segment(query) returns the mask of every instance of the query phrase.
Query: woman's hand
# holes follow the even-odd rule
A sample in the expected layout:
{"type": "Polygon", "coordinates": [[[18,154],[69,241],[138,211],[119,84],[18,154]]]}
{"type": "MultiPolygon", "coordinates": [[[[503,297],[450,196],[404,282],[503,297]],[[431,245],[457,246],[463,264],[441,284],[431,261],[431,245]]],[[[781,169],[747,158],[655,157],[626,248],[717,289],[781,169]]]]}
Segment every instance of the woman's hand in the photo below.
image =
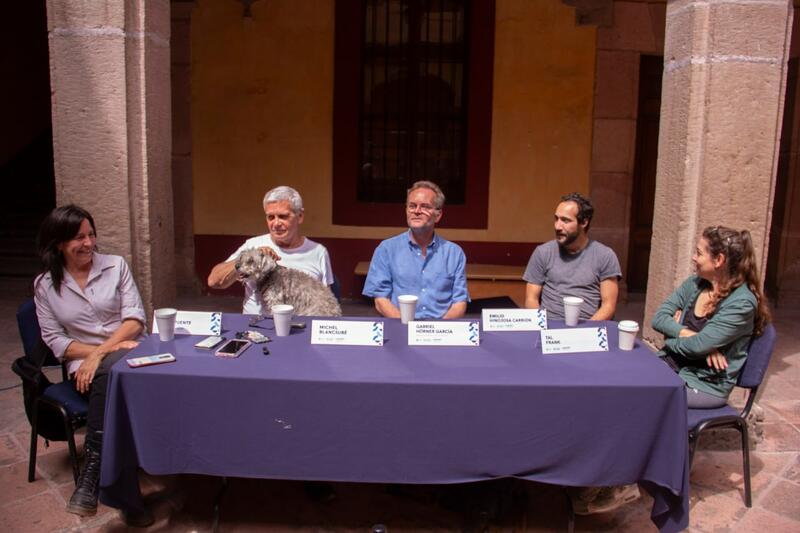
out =
{"type": "Polygon", "coordinates": [[[87,393],[91,387],[91,383],[99,366],[103,358],[96,354],[91,354],[85,358],[75,374],[75,386],[79,393],[87,393]]]}
{"type": "Polygon", "coordinates": [[[681,323],[681,319],[682,313],[681,309],[677,309],[673,316],[674,321],[679,324],[681,323]]]}
{"type": "Polygon", "coordinates": [[[718,351],[714,351],[707,356],[706,360],[709,367],[713,368],[718,371],[724,370],[728,368],[728,363],[726,357],[722,353],[718,351]]]}
{"type": "Polygon", "coordinates": [[[680,331],[679,337],[690,337],[696,335],[697,333],[687,328],[685,328],[680,331]]]}
{"type": "Polygon", "coordinates": [[[129,340],[124,340],[116,344],[112,350],[113,351],[123,350],[124,349],[131,350],[139,345],[139,341],[129,340]]]}

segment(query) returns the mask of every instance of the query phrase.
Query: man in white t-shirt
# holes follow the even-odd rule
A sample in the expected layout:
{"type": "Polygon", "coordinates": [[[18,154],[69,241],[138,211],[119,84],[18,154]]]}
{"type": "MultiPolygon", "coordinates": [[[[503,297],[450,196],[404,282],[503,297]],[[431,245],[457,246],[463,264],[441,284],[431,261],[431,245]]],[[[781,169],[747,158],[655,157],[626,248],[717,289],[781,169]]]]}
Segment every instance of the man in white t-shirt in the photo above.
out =
{"type": "MultiPolygon", "coordinates": [[[[260,248],[274,256],[280,265],[303,271],[327,285],[331,285],[334,281],[329,254],[324,246],[301,235],[299,226],[303,223],[304,212],[302,198],[296,190],[287,186],[279,186],[267,192],[263,200],[263,204],[269,233],[249,239],[223,262],[216,265],[212,270],[208,278],[208,287],[216,289],[227,288],[239,279],[234,263],[244,249],[260,248]]],[[[242,309],[244,314],[261,314],[266,311],[262,309],[261,300],[255,296],[256,287],[253,282],[245,282],[245,296],[242,309]]]]}

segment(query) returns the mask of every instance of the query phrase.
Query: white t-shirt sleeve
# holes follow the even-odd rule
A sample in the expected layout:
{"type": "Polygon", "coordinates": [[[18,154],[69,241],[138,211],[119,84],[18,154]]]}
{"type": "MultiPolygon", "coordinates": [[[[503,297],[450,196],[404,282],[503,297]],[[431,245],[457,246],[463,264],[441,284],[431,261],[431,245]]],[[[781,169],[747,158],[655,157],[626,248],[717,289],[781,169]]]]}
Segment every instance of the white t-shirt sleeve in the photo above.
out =
{"type": "Polygon", "coordinates": [[[322,282],[326,285],[332,285],[334,282],[334,276],[331,264],[330,257],[326,248],[320,245],[321,250],[320,257],[320,262],[319,264],[320,270],[323,274],[322,282]]]}

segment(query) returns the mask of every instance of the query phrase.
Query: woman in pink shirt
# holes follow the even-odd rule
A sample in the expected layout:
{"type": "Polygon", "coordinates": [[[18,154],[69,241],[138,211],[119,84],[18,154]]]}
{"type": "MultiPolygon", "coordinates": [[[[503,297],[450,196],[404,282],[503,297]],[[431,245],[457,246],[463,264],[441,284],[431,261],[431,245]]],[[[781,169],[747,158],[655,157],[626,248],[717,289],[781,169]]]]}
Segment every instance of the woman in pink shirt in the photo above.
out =
{"type": "MultiPolygon", "coordinates": [[[[54,209],[41,224],[37,245],[44,271],[34,281],[36,309],[43,340],[60,360],[65,360],[73,384],[78,392],[87,398],[89,405],[85,446],[85,465],[66,510],[82,516],[95,515],[97,508],[105,401],[107,389],[108,372],[112,365],[137,344],[146,322],[142,301],[128,266],[122,257],[97,253],[94,219],[87,211],[73,204],[54,209]]],[[[153,519],[141,511],[135,513],[123,511],[123,518],[133,526],[153,519]]]]}

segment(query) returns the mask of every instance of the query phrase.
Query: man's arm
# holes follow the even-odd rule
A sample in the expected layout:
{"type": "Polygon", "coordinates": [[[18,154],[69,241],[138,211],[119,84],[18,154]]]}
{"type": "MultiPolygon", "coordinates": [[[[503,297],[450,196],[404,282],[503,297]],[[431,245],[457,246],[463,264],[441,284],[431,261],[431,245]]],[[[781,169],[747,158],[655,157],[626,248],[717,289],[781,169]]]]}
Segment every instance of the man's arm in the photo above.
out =
{"type": "Polygon", "coordinates": [[[542,289],[541,285],[531,283],[527,283],[526,289],[525,304],[525,308],[530,309],[538,309],[540,306],[540,300],[542,289]]]}
{"type": "Polygon", "coordinates": [[[374,300],[376,310],[383,316],[387,318],[400,318],[400,313],[399,308],[393,305],[389,298],[381,297],[375,297],[374,300]]]}
{"type": "Polygon", "coordinates": [[[615,277],[601,281],[600,288],[601,304],[599,308],[591,318],[591,320],[610,320],[614,317],[618,295],[618,279],[615,277]]]}
{"type": "Polygon", "coordinates": [[[463,301],[459,301],[452,304],[444,315],[442,319],[455,319],[463,317],[466,311],[467,306],[467,302],[463,301]]]}
{"type": "MultiPolygon", "coordinates": [[[[207,282],[209,287],[215,289],[224,289],[230,287],[239,277],[235,267],[236,259],[217,264],[210,273],[207,282]]],[[[263,246],[259,249],[272,256],[277,262],[281,259],[275,250],[267,246],[263,246]]]]}
{"type": "Polygon", "coordinates": [[[216,265],[212,270],[208,278],[208,287],[215,289],[224,289],[229,287],[239,278],[235,266],[235,260],[232,261],[223,262],[216,265]]]}

